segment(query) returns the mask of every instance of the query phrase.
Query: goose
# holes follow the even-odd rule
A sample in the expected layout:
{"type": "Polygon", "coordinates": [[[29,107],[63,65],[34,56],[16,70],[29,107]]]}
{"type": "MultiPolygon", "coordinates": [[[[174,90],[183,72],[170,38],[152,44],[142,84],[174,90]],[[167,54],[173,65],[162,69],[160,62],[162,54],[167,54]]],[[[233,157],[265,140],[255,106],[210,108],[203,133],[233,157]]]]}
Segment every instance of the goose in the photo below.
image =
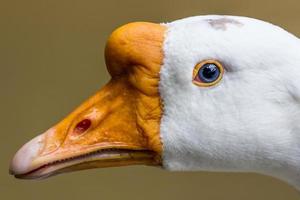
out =
{"type": "Polygon", "coordinates": [[[273,24],[252,18],[235,16],[215,15],[190,17],[166,23],[133,22],[122,26],[114,31],[108,39],[105,51],[106,65],[112,79],[94,95],[87,100],[60,122],[24,145],[15,155],[10,164],[10,173],[19,179],[40,179],[62,173],[93,168],[139,165],[158,166],[171,171],[202,171],[251,172],[276,177],[300,190],[300,41],[296,36],[273,24]]]}

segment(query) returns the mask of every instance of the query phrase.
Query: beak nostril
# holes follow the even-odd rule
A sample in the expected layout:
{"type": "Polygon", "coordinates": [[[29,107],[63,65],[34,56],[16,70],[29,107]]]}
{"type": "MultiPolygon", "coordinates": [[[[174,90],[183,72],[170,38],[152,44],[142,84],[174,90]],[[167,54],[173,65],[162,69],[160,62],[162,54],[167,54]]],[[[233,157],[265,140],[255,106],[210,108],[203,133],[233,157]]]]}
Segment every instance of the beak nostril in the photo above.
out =
{"type": "Polygon", "coordinates": [[[80,134],[86,131],[91,125],[91,120],[89,119],[85,119],[81,121],[75,126],[74,131],[76,134],[80,134]]]}

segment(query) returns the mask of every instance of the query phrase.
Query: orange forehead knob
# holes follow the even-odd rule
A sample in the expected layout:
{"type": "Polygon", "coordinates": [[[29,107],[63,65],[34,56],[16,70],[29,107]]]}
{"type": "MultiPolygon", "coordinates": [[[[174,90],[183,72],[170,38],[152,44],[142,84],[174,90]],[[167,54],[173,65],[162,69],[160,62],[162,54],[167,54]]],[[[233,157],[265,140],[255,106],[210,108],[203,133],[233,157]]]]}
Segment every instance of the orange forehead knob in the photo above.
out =
{"type": "Polygon", "coordinates": [[[166,27],[162,25],[153,23],[143,22],[133,22],[135,23],[130,23],[119,28],[112,33],[108,40],[105,51],[105,55],[106,63],[108,70],[112,76],[120,74],[127,70],[131,70],[131,67],[138,65],[148,66],[150,67],[154,64],[160,63],[163,58],[162,47],[166,27]]]}

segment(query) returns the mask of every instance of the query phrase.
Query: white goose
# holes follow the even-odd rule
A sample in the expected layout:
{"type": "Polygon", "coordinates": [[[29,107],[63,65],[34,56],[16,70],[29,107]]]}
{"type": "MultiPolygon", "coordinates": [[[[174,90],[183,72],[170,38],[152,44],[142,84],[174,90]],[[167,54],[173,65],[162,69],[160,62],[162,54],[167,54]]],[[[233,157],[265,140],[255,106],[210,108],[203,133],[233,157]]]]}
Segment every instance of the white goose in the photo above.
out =
{"type": "Polygon", "coordinates": [[[165,24],[156,24],[141,22],[128,24],[116,30],[109,38],[106,49],[107,66],[112,78],[108,84],[58,124],[26,144],[18,151],[11,163],[10,172],[20,178],[40,178],[64,172],[90,168],[137,164],[158,165],[166,169],[187,171],[194,170],[253,172],[274,176],[281,179],[300,189],[300,42],[298,38],[278,27],[265,22],[245,17],[225,16],[197,16],[165,24]]]}

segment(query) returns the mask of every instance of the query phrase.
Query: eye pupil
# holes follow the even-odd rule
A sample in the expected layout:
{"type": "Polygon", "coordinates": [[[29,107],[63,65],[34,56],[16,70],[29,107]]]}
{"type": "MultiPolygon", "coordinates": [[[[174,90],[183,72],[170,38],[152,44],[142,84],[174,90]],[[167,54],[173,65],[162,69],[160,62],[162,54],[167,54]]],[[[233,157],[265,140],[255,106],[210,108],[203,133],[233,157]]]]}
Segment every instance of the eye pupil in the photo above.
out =
{"type": "Polygon", "coordinates": [[[203,70],[203,76],[208,79],[210,79],[215,75],[217,70],[215,66],[213,65],[210,65],[206,66],[203,70]]]}
{"type": "Polygon", "coordinates": [[[216,64],[210,63],[205,63],[200,69],[198,73],[198,78],[202,81],[206,83],[210,83],[213,82],[218,79],[219,75],[220,75],[220,71],[216,64]]]}
{"type": "Polygon", "coordinates": [[[74,131],[77,133],[82,133],[88,129],[91,125],[91,120],[87,119],[83,119],[85,120],[80,121],[75,127],[74,131]]]}

